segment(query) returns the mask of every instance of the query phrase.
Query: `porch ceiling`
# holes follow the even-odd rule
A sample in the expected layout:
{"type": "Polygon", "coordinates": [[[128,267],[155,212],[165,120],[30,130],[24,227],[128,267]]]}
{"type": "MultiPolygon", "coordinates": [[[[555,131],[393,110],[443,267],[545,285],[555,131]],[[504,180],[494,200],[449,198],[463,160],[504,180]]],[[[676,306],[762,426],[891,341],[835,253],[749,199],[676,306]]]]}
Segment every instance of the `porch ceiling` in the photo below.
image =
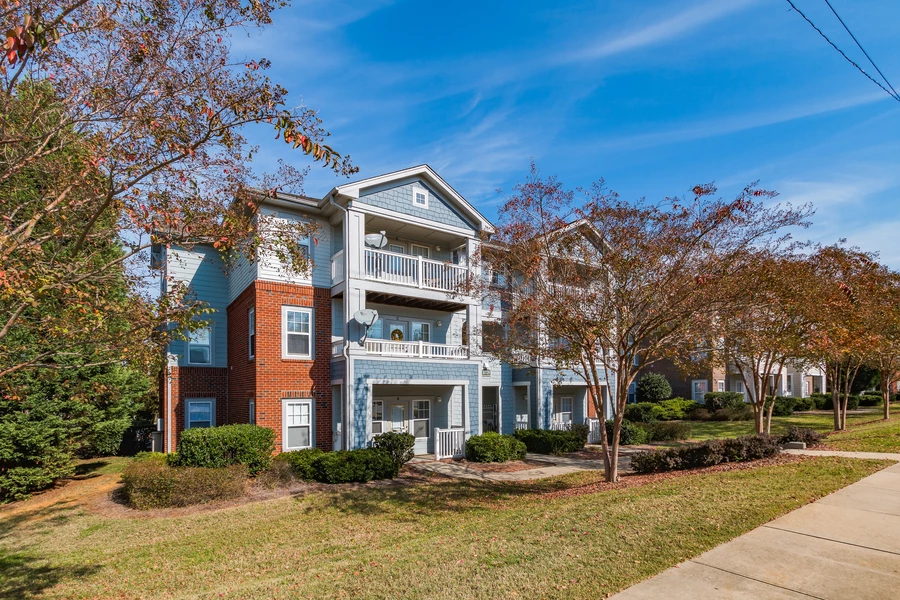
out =
{"type": "Polygon", "coordinates": [[[428,299],[377,292],[369,291],[365,294],[367,303],[383,304],[395,306],[427,309],[448,312],[454,312],[465,309],[466,305],[461,303],[428,299]]]}
{"type": "Polygon", "coordinates": [[[443,245],[448,249],[465,243],[465,238],[446,232],[402,221],[389,219],[381,216],[366,215],[366,233],[373,233],[383,230],[387,231],[388,237],[404,238],[436,245],[443,245]]]}

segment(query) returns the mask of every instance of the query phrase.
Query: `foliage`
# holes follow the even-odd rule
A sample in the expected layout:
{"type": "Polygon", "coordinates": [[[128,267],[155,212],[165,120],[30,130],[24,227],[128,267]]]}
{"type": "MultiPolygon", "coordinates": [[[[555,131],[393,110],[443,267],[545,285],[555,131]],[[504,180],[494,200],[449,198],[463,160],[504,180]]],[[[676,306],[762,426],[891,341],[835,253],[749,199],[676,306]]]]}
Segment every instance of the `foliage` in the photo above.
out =
{"type": "Polygon", "coordinates": [[[241,497],[245,492],[248,475],[246,465],[233,465],[222,468],[188,467],[172,467],[161,460],[135,460],[126,467],[122,474],[123,490],[128,505],[139,510],[187,506],[219,500],[231,499],[241,497]]]}
{"type": "MultiPolygon", "coordinates": [[[[818,409],[823,410],[833,410],[834,407],[832,395],[828,394],[829,395],[821,395],[813,396],[818,409]]],[[[846,397],[847,407],[846,405],[847,410],[855,410],[859,407],[860,401],[860,397],[855,395],[850,395],[846,397]]]]}
{"type": "Polygon", "coordinates": [[[701,408],[694,411],[691,415],[691,420],[700,421],[744,421],[753,420],[754,415],[749,405],[745,403],[742,406],[725,408],[712,412],[705,408],[701,408]]]}
{"type": "Polygon", "coordinates": [[[466,459],[472,462],[506,462],[512,460],[524,460],[527,450],[526,445],[514,436],[510,435],[503,435],[493,432],[487,432],[480,435],[473,435],[466,442],[466,459]]]}
{"type": "Polygon", "coordinates": [[[865,407],[872,407],[879,406],[883,403],[883,399],[879,391],[874,393],[865,393],[859,396],[858,406],[865,407]]]}
{"type": "Polygon", "coordinates": [[[346,451],[343,450],[325,453],[316,458],[312,463],[316,481],[324,483],[349,483],[356,482],[363,483],[374,480],[391,479],[397,476],[399,470],[392,456],[385,452],[374,448],[364,448],[346,451]]]}
{"type": "Polygon", "coordinates": [[[822,434],[814,429],[797,427],[798,426],[789,426],[785,433],[779,439],[779,443],[783,444],[791,442],[803,442],[809,447],[813,447],[819,445],[822,440],[822,434]]]}
{"type": "Polygon", "coordinates": [[[275,462],[286,463],[290,465],[295,476],[301,480],[310,481],[315,480],[315,471],[312,466],[312,463],[325,452],[318,448],[309,448],[296,451],[283,452],[275,456],[273,460],[275,462]]]}
{"type": "Polygon", "coordinates": [[[816,403],[814,398],[810,397],[799,397],[795,399],[794,411],[807,411],[816,410],[816,403]]]}
{"type": "Polygon", "coordinates": [[[415,436],[409,433],[395,432],[387,432],[374,436],[373,443],[374,448],[382,450],[391,456],[395,463],[398,469],[414,457],[415,436]]]}
{"type": "Polygon", "coordinates": [[[638,402],[659,402],[667,399],[672,396],[672,390],[671,386],[663,374],[651,373],[647,373],[638,380],[636,387],[636,391],[638,402]]]}
{"type": "MultiPolygon", "coordinates": [[[[636,424],[624,419],[621,424],[619,443],[622,445],[639,445],[648,443],[651,439],[647,429],[641,427],[636,424]]],[[[609,439],[613,439],[614,431],[614,420],[607,420],[605,424],[606,429],[606,433],[609,439]]]]}
{"type": "Polygon", "coordinates": [[[236,424],[216,427],[188,429],[182,432],[176,454],[171,455],[170,465],[182,467],[190,466],[197,467],[219,468],[237,464],[245,465],[252,476],[268,468],[274,450],[275,434],[272,429],[250,424],[236,424]]]}
{"type": "Polygon", "coordinates": [[[132,419],[125,417],[94,423],[91,427],[91,433],[89,451],[90,456],[111,456],[119,454],[120,449],[122,445],[126,431],[132,426],[132,419]]]}
{"type": "Polygon", "coordinates": [[[779,396],[772,398],[771,396],[766,399],[765,409],[769,412],[770,408],[772,416],[789,416],[793,414],[797,403],[796,398],[789,396],[779,396]],[[769,406],[773,403],[774,401],[774,406],[769,406]]]}
{"type": "Polygon", "coordinates": [[[764,435],[756,435],[722,440],[710,440],[696,445],[637,453],[632,458],[632,468],[639,473],[648,473],[707,467],[728,462],[742,462],[775,456],[780,450],[776,438],[764,435]]]}
{"type": "Polygon", "coordinates": [[[291,486],[298,478],[294,469],[291,463],[285,460],[278,460],[276,456],[265,470],[257,474],[254,483],[259,486],[268,489],[273,489],[287,487],[291,486]]]}
{"type": "Polygon", "coordinates": [[[653,412],[654,405],[649,402],[639,402],[641,403],[629,404],[626,405],[624,411],[624,419],[631,422],[643,422],[647,423],[655,420],[654,411],[653,412]]]}
{"type": "Polygon", "coordinates": [[[690,439],[692,434],[692,426],[690,422],[682,422],[669,421],[665,422],[642,423],[638,425],[645,430],[648,436],[648,442],[677,441],[690,439]]]}
{"type": "Polygon", "coordinates": [[[709,392],[704,395],[704,408],[712,412],[728,408],[740,408],[746,405],[745,399],[743,394],[738,392],[709,392]]]}
{"type": "Polygon", "coordinates": [[[524,443],[528,452],[543,454],[550,454],[557,455],[572,452],[576,452],[583,449],[587,440],[587,433],[580,429],[557,431],[533,429],[521,429],[514,432],[515,437],[524,443]]]}
{"type": "Polygon", "coordinates": [[[645,422],[679,420],[689,418],[700,406],[697,402],[680,398],[674,398],[656,403],[645,402],[626,405],[624,418],[632,422],[645,422]]]}

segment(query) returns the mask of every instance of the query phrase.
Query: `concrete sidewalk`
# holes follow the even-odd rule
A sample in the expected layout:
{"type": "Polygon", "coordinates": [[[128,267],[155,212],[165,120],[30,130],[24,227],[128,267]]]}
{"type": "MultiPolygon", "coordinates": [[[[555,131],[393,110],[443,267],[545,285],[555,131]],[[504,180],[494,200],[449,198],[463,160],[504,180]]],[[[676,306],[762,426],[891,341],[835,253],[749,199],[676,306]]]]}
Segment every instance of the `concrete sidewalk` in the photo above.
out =
{"type": "MultiPolygon", "coordinates": [[[[613,596],[616,600],[725,598],[730,599],[793,599],[808,598],[831,599],[900,599],[900,464],[890,467],[749,532],[613,596]]],[[[872,454],[872,457],[888,459],[889,455],[872,454]]]]}

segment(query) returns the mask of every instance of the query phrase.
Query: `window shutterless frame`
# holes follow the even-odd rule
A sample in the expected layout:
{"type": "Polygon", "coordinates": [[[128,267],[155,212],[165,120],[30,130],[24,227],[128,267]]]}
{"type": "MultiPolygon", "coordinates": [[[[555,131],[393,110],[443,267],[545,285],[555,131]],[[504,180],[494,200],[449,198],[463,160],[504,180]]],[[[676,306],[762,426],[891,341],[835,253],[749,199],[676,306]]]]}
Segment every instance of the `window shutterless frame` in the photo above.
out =
{"type": "Polygon", "coordinates": [[[208,365],[212,364],[212,328],[208,326],[196,330],[188,334],[187,347],[187,360],[188,364],[197,365],[208,365]]]}
{"type": "Polygon", "coordinates": [[[311,359],[314,355],[314,342],[313,309],[306,307],[282,306],[282,357],[286,359],[311,359]]]}
{"type": "Polygon", "coordinates": [[[256,424],[256,404],[255,399],[248,399],[248,424],[256,424]]]}
{"type": "Polygon", "coordinates": [[[248,310],[248,357],[251,359],[255,357],[256,328],[255,311],[255,307],[248,310]]]}
{"type": "Polygon", "coordinates": [[[315,442],[313,425],[314,421],[313,404],[312,399],[282,399],[283,409],[283,430],[282,447],[283,451],[298,450],[313,447],[315,442]]]}
{"type": "Polygon", "coordinates": [[[215,427],[215,399],[211,398],[196,398],[185,400],[185,429],[215,427]]]}
{"type": "Polygon", "coordinates": [[[428,207],[428,191],[421,187],[413,186],[412,191],[412,197],[413,205],[417,207],[427,209],[428,207]]]}

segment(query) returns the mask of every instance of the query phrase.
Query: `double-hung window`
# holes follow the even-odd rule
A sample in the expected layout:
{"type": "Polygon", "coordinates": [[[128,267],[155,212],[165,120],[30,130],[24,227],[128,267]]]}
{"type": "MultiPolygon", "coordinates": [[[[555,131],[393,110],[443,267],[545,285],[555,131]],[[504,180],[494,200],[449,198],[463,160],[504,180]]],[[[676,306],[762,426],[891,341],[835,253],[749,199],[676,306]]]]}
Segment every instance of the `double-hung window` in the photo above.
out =
{"type": "Polygon", "coordinates": [[[203,327],[189,333],[188,340],[188,364],[211,364],[211,331],[209,327],[203,327]]]}
{"type": "Polygon", "coordinates": [[[430,342],[430,323],[412,322],[412,329],[413,341],[417,341],[430,342]]]}
{"type": "Polygon", "coordinates": [[[248,313],[248,354],[249,358],[255,358],[256,336],[256,330],[255,309],[251,308],[248,313]]]}
{"type": "Polygon", "coordinates": [[[384,419],[383,410],[383,402],[379,400],[374,400],[372,406],[372,432],[374,436],[383,433],[383,423],[384,419]]]}
{"type": "Polygon", "coordinates": [[[284,437],[283,450],[296,450],[312,447],[313,440],[312,421],[312,400],[308,399],[301,400],[284,400],[284,437]]]}
{"type": "Polygon", "coordinates": [[[214,401],[211,399],[190,399],[186,401],[186,418],[185,429],[198,428],[206,428],[215,426],[214,417],[214,401]]]}
{"type": "Polygon", "coordinates": [[[720,392],[725,392],[725,381],[723,380],[718,380],[717,383],[717,391],[720,392]]]}
{"type": "Polygon", "coordinates": [[[699,402],[703,402],[708,391],[708,380],[694,380],[692,383],[692,400],[699,402]]]}
{"type": "Polygon", "coordinates": [[[573,397],[568,396],[564,396],[556,399],[555,420],[559,423],[568,424],[572,423],[573,403],[573,397]]]}
{"type": "Polygon", "coordinates": [[[312,357],[313,347],[312,330],[313,312],[311,308],[306,308],[283,306],[282,311],[283,353],[284,358],[304,358],[308,359],[312,357]]]}
{"type": "Polygon", "coordinates": [[[416,438],[428,438],[430,429],[430,401],[426,400],[417,400],[413,402],[413,433],[416,438]]]}

